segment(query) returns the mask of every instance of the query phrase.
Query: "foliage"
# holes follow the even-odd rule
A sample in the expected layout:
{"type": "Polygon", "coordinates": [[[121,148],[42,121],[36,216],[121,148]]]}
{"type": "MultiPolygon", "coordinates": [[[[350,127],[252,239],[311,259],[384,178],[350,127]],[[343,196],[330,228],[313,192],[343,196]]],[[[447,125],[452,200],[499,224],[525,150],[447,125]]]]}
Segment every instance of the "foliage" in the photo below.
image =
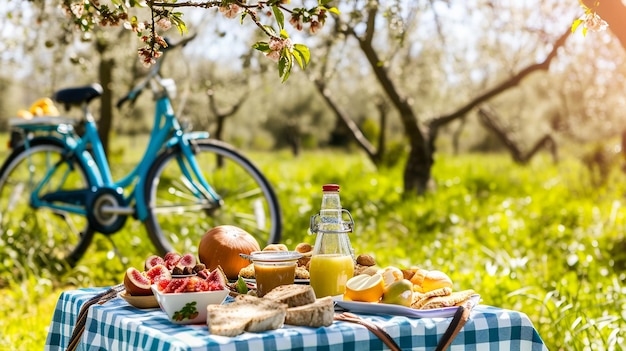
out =
{"type": "MultiPolygon", "coordinates": [[[[327,151],[323,152],[307,152],[295,159],[288,153],[249,153],[273,183],[281,201],[284,217],[284,242],[291,247],[302,241],[312,243],[315,238],[307,234],[309,216],[318,210],[322,184],[332,181],[342,185],[341,193],[343,206],[351,211],[356,223],[352,241],[356,253],[373,253],[379,265],[420,266],[429,269],[440,269],[449,273],[458,289],[473,288],[480,293],[485,304],[522,311],[528,315],[550,350],[609,350],[623,348],[626,323],[622,311],[626,309],[625,259],[613,254],[623,249],[625,240],[622,228],[626,225],[626,209],[623,205],[625,175],[613,172],[606,185],[598,188],[592,187],[586,168],[578,162],[567,158],[556,167],[549,159],[536,159],[527,167],[515,166],[506,155],[468,155],[456,157],[441,154],[433,169],[437,190],[421,197],[411,196],[403,198],[401,189],[402,165],[377,172],[364,156],[327,151]]],[[[58,294],[64,290],[79,287],[112,285],[121,281],[125,268],[131,265],[139,267],[153,249],[140,223],[130,221],[123,232],[110,237],[98,236],[78,267],[61,273],[28,261],[32,258],[1,253],[3,260],[0,272],[2,287],[0,310],[0,349],[41,349],[58,294]],[[16,281],[12,268],[20,266],[22,271],[16,281]]]]}
{"type": "Polygon", "coordinates": [[[331,0],[318,0],[314,6],[306,7],[286,7],[290,0],[271,0],[250,2],[237,0],[228,0],[197,2],[193,1],[132,1],[110,0],[110,4],[94,0],[63,0],[62,4],[67,14],[78,29],[84,32],[94,31],[96,27],[117,26],[121,24],[126,28],[136,33],[146,45],[138,51],[145,65],[154,64],[168,44],[158,31],[168,31],[174,25],[182,35],[187,32],[187,27],[183,19],[183,13],[174,9],[187,8],[200,8],[207,9],[216,8],[227,18],[240,18],[240,23],[249,18],[269,40],[256,42],[252,47],[278,63],[278,72],[283,82],[287,80],[295,62],[303,69],[309,64],[310,54],[307,45],[292,43],[285,27],[285,14],[290,16],[288,22],[298,31],[302,31],[306,23],[311,34],[316,34],[324,25],[329,13],[339,14],[337,8],[330,6],[331,0]],[[147,20],[142,21],[136,16],[130,16],[131,8],[147,8],[150,13],[147,20]],[[271,19],[271,24],[262,23],[264,18],[271,19]]]}

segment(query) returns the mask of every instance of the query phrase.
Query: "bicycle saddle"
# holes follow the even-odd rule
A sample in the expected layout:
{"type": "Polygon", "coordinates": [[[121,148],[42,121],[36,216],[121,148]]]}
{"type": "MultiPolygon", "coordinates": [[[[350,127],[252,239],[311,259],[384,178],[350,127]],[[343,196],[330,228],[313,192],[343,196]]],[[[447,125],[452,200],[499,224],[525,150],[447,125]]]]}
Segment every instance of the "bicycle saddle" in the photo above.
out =
{"type": "Polygon", "coordinates": [[[102,95],[103,89],[100,84],[95,83],[88,86],[69,88],[59,90],[54,93],[52,97],[55,101],[59,102],[64,104],[67,109],[71,105],[79,105],[83,103],[88,103],[93,99],[102,95]]]}

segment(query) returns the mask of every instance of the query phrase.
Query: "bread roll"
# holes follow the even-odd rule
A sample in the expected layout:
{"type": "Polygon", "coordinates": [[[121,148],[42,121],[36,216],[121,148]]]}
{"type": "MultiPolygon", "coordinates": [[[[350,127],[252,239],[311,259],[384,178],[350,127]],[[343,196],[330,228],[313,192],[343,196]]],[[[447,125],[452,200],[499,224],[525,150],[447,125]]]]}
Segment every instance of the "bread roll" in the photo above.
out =
{"type": "Polygon", "coordinates": [[[284,244],[269,244],[271,245],[267,245],[263,250],[264,251],[289,251],[286,245],[284,244]]]}
{"type": "Polygon", "coordinates": [[[307,243],[299,243],[294,250],[302,254],[312,254],[313,249],[312,245],[311,245],[307,243]]]}

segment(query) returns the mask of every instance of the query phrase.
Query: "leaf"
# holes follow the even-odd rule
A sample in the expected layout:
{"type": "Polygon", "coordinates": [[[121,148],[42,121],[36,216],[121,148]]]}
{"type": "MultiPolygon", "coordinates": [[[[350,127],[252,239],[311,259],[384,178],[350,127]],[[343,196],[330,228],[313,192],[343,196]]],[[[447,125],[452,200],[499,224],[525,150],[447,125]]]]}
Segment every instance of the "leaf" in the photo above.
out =
{"type": "Polygon", "coordinates": [[[301,44],[295,44],[294,47],[294,53],[293,55],[296,60],[301,68],[304,69],[307,67],[310,60],[310,52],[309,48],[305,45],[301,44]]]}
{"type": "Polygon", "coordinates": [[[278,63],[279,77],[282,77],[282,83],[284,83],[288,78],[290,74],[293,65],[292,56],[286,49],[282,49],[281,56],[278,63]]]}
{"type": "Polygon", "coordinates": [[[571,32],[574,33],[576,30],[583,22],[581,19],[576,19],[572,24],[571,28],[571,32]]]}
{"type": "Polygon", "coordinates": [[[265,30],[270,34],[268,35],[275,36],[276,36],[276,31],[272,27],[268,25],[265,25],[263,26],[265,30]]]}
{"type": "Polygon", "coordinates": [[[239,276],[237,281],[236,288],[237,292],[241,294],[247,294],[248,292],[248,288],[246,283],[241,276],[239,276]]]}
{"type": "Polygon", "coordinates": [[[174,12],[176,13],[171,13],[170,18],[170,19],[176,27],[181,35],[184,34],[188,32],[186,25],[182,19],[181,18],[184,14],[180,12],[174,12]]]}
{"type": "Polygon", "coordinates": [[[328,12],[332,13],[336,15],[340,15],[341,13],[338,8],[334,7],[330,7],[332,8],[328,8],[328,12]]]}
{"type": "Polygon", "coordinates": [[[281,29],[280,32],[280,37],[284,39],[289,38],[289,36],[286,30],[285,29],[281,29]]]}
{"type": "Polygon", "coordinates": [[[272,6],[272,10],[276,19],[276,21],[278,25],[281,30],[284,28],[284,15],[283,13],[278,6],[272,6]]]}
{"type": "Polygon", "coordinates": [[[253,43],[252,48],[265,53],[271,51],[269,45],[269,43],[265,42],[258,42],[254,44],[253,43]]]}

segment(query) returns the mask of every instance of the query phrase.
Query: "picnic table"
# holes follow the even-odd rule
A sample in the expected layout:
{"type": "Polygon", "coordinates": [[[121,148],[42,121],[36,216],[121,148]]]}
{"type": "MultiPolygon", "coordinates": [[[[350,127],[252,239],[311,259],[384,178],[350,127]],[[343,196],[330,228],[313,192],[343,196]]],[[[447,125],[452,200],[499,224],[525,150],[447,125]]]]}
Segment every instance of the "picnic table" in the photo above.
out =
{"type": "MultiPolygon", "coordinates": [[[[363,325],[335,320],[330,327],[312,328],[286,325],[280,329],[258,333],[245,333],[235,337],[211,336],[206,325],[179,325],[171,323],[160,309],[137,309],[118,296],[102,304],[95,304],[88,308],[85,325],[76,350],[156,350],[160,351],[233,350],[384,350],[387,346],[363,325]]],[[[451,344],[449,350],[548,350],[528,316],[520,312],[479,304],[472,309],[470,317],[451,344]]],[[[434,350],[451,322],[451,318],[411,318],[404,316],[365,314],[358,314],[361,318],[377,325],[386,331],[403,350],[434,350]]],[[[85,288],[66,291],[60,295],[50,324],[45,350],[66,350],[82,305],[108,288],[85,288]]]]}

